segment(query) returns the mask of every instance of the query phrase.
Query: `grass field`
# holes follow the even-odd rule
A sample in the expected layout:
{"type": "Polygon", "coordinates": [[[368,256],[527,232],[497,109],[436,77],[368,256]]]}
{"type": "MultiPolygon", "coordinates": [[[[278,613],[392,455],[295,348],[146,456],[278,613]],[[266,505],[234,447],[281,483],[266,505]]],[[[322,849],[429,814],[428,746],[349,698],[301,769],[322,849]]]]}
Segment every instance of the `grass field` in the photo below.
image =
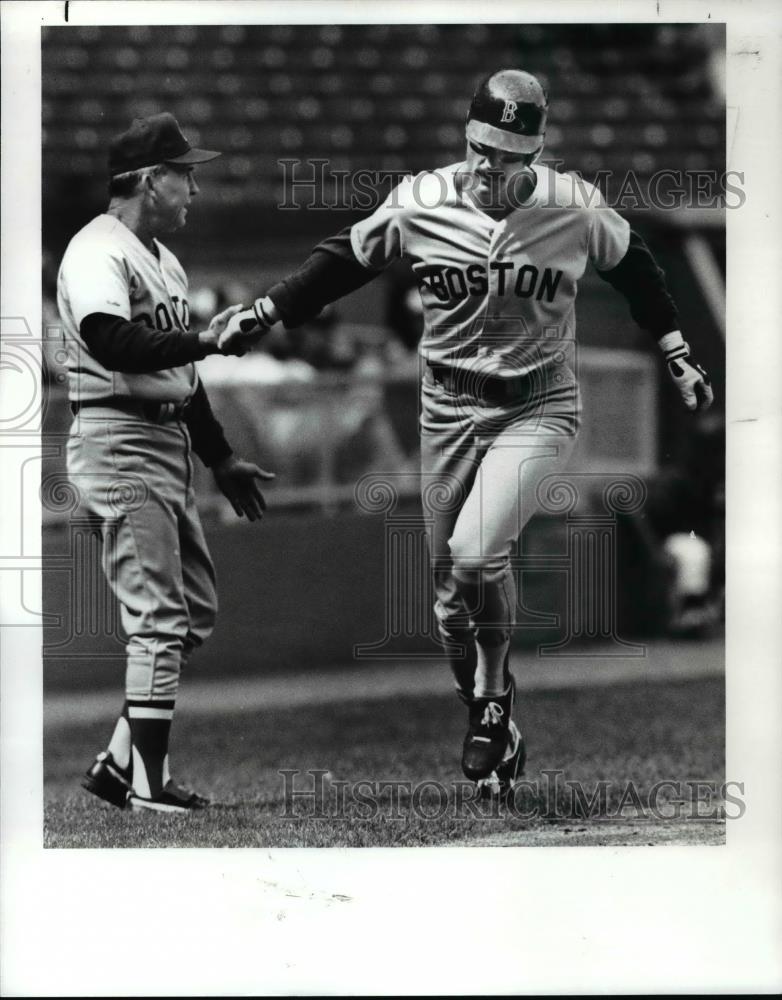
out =
{"type": "Polygon", "coordinates": [[[477,802],[460,772],[459,761],[466,713],[443,683],[438,694],[402,693],[320,700],[303,698],[287,707],[272,697],[269,705],[232,704],[230,710],[181,711],[171,740],[174,775],[213,798],[216,804],[204,813],[183,818],[121,812],[82,792],[78,781],[95,752],[104,745],[109,727],[106,717],[88,721],[82,716],[45,726],[45,846],[52,847],[316,847],[595,844],[723,844],[726,830],[709,789],[724,782],[724,677],[718,675],[523,690],[518,703],[529,750],[526,781],[507,808],[477,802]],[[289,790],[310,792],[310,796],[286,797],[283,770],[300,772],[287,778],[289,790]],[[685,803],[697,794],[702,800],[693,819],[685,803]],[[398,783],[381,789],[380,781],[398,783]]]}

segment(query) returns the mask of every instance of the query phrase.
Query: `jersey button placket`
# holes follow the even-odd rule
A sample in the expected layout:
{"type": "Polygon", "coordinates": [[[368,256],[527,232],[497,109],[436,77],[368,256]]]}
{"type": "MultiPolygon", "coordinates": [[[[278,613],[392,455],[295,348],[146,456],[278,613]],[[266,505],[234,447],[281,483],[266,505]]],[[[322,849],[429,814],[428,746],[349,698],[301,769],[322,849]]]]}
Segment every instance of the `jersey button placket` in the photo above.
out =
{"type": "Polygon", "coordinates": [[[474,208],[479,218],[478,224],[471,227],[466,235],[465,243],[467,250],[466,262],[477,263],[483,256],[486,286],[484,301],[477,300],[471,310],[471,317],[463,331],[466,335],[469,329],[469,339],[465,340],[462,356],[478,358],[484,355],[485,349],[480,342],[489,318],[490,305],[493,297],[491,268],[493,232],[488,219],[474,208]]]}
{"type": "Polygon", "coordinates": [[[508,290],[507,286],[508,268],[504,266],[496,266],[509,264],[507,256],[503,251],[502,244],[505,233],[505,224],[502,222],[496,225],[491,237],[488,262],[490,281],[489,279],[490,298],[487,304],[488,310],[487,320],[498,322],[502,317],[503,312],[504,298],[508,290]]]}
{"type": "MultiPolygon", "coordinates": [[[[488,283],[489,293],[487,302],[486,321],[490,326],[490,333],[494,333],[491,327],[502,319],[502,300],[500,292],[506,277],[504,269],[493,265],[504,263],[504,256],[498,247],[502,227],[497,225],[491,236],[488,258],[488,283]]],[[[492,359],[495,355],[495,350],[485,344],[480,352],[484,357],[492,359]]]]}

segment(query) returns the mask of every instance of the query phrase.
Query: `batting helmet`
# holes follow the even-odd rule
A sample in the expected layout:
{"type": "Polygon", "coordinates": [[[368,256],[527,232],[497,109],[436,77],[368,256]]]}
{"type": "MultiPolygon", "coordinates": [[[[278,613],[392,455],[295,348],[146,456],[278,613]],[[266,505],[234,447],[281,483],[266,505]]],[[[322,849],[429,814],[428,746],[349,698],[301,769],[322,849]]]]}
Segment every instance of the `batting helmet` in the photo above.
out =
{"type": "Polygon", "coordinates": [[[469,140],[511,152],[522,153],[535,153],[543,146],[547,113],[546,95],[540,83],[533,75],[520,70],[506,69],[491,74],[482,80],[472,99],[467,119],[466,134],[469,140]]]}

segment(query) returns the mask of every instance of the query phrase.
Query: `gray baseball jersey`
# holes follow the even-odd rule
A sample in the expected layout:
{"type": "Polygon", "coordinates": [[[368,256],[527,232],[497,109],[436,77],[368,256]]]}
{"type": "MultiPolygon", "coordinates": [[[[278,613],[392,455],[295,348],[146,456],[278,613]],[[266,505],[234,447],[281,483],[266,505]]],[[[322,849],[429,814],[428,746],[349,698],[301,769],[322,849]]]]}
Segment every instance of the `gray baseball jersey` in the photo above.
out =
{"type": "Polygon", "coordinates": [[[192,396],[196,383],[196,369],[193,363],[153,372],[138,374],[106,370],[89,351],[80,336],[80,323],[91,313],[108,313],[164,331],[189,328],[188,285],[184,270],[173,253],[156,240],[159,257],[148,249],[121,221],[104,213],[95,218],[77,233],[69,243],[58,274],[58,308],[64,327],[68,352],[69,396],[74,401],[94,400],[114,396],[168,402],[182,402],[192,396]]]}
{"type": "Polygon", "coordinates": [[[498,222],[482,211],[455,184],[456,173],[466,168],[462,162],[405,179],[371,216],[351,227],[352,252],[364,266],[381,269],[403,254],[411,261],[421,293],[426,323],[419,350],[427,362],[470,370],[480,367],[482,374],[517,375],[536,369],[575,335],[575,300],[578,282],[589,259],[602,271],[615,267],[628,251],[630,225],[606,204],[595,186],[536,164],[537,183],[533,194],[517,209],[498,222]]]}

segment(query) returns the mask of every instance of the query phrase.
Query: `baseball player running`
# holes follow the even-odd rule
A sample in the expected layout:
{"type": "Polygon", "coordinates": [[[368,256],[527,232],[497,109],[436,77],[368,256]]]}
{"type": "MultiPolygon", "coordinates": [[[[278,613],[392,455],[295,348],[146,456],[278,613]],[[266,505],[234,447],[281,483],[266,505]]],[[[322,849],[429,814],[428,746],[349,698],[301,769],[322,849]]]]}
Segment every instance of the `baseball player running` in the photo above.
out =
{"type": "Polygon", "coordinates": [[[169,773],[168,744],[180,673],[191,651],[211,634],[216,614],[215,574],[195,505],[191,448],[210,469],[238,516],[260,520],[265,504],[257,482],[273,475],[235,457],[213,413],[193,362],[218,351],[217,340],[237,306],[216,315],[204,332],[189,331],[188,282],[179,261],[157,238],[185,226],[188,208],[198,190],[194,167],[221,154],[191,147],[171,113],[163,113],[133,122],[130,128],[111,143],[109,154],[109,207],[72,237],[58,275],[58,306],[68,350],[69,397],[74,418],[67,449],[67,471],[85,510],[102,525],[104,571],[120,605],[123,626],[127,635],[126,699],[107,749],[99,754],[81,783],[87,790],[118,807],[182,813],[209,805],[207,798],[176,785],[169,773]]]}
{"type": "Polygon", "coordinates": [[[489,792],[507,793],[524,764],[524,740],[512,718],[515,685],[508,667],[509,640],[516,607],[516,587],[509,560],[511,547],[536,509],[536,488],[543,477],[562,468],[573,449],[581,407],[576,379],[568,360],[575,337],[575,300],[578,281],[590,260],[604,279],[627,297],[633,318],[655,337],[688,409],[706,408],[714,398],[705,372],[692,361],[662,274],[642,240],[591,185],[536,164],[544,143],[548,101],[538,80],[526,72],[510,69],[491,74],[479,85],[468,112],[465,161],[405,179],[371,216],[318,245],[304,265],[230,320],[219,341],[224,349],[250,343],[278,320],[295,327],[325,305],[372,280],[396,258],[406,257],[417,275],[426,323],[419,349],[423,363],[421,426],[422,487],[429,515],[436,616],[459,696],[469,709],[462,759],[463,773],[489,792]]]}

